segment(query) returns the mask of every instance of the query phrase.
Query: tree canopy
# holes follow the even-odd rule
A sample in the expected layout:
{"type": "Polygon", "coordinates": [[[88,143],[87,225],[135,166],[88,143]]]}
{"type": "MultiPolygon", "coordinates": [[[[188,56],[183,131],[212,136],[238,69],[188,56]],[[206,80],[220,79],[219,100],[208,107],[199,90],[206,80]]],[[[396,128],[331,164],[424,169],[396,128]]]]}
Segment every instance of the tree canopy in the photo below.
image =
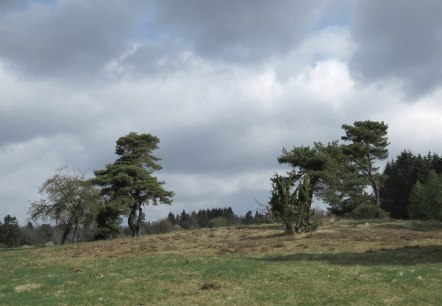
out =
{"type": "Polygon", "coordinates": [[[292,189],[292,182],[290,177],[285,177],[275,174],[271,179],[273,188],[271,197],[269,203],[271,213],[285,225],[286,231],[289,234],[293,233],[292,224],[294,224],[296,232],[307,230],[309,226],[309,221],[311,201],[310,183],[308,175],[303,176],[303,181],[299,183],[295,190],[292,189]]]}
{"type": "Polygon", "coordinates": [[[20,235],[20,229],[18,225],[18,221],[17,218],[9,215],[8,215],[4,217],[4,221],[3,225],[0,221],[0,243],[4,243],[6,246],[11,247],[15,247],[19,245],[20,235]]]}
{"type": "Polygon", "coordinates": [[[95,176],[94,183],[101,187],[101,193],[105,200],[106,205],[110,205],[119,212],[128,216],[128,225],[132,232],[132,236],[139,236],[144,216],[143,209],[144,205],[171,204],[174,193],[163,188],[164,182],[158,180],[152,173],[163,168],[158,162],[160,159],[153,155],[153,151],[158,149],[159,138],[148,134],[129,133],[129,134],[118,139],[115,152],[118,158],[113,164],[108,164],[104,170],[94,170],[95,176]]]}
{"type": "Polygon", "coordinates": [[[278,186],[288,181],[292,187],[308,184],[308,195],[306,199],[309,210],[314,197],[327,203],[331,212],[340,215],[349,214],[358,207],[365,205],[370,205],[370,201],[377,204],[378,210],[377,215],[379,215],[380,203],[379,191],[382,181],[375,163],[388,157],[387,125],[382,122],[368,121],[357,121],[352,125],[342,124],[345,134],[341,139],[348,143],[341,144],[337,140],[325,145],[316,141],[312,147],[301,146],[295,147],[291,150],[283,149],[283,154],[277,159],[280,164],[289,164],[292,168],[283,181],[279,182],[279,177],[272,178],[273,190],[278,190],[278,186]],[[374,195],[367,194],[366,186],[371,186],[374,195]]]}
{"type": "Polygon", "coordinates": [[[410,202],[409,213],[411,218],[418,219],[433,219],[442,220],[442,176],[437,174],[435,170],[431,169],[429,172],[425,181],[422,183],[418,180],[411,190],[410,197],[410,202]]]}
{"type": "Polygon", "coordinates": [[[357,121],[352,125],[343,124],[342,127],[345,132],[345,136],[341,137],[341,139],[350,143],[344,146],[344,152],[351,159],[351,163],[356,166],[361,176],[367,179],[367,186],[371,186],[376,204],[379,209],[381,204],[380,195],[380,190],[382,179],[375,164],[378,161],[385,160],[388,156],[388,140],[387,135],[388,125],[383,122],[380,122],[367,120],[365,121],[357,121]]]}

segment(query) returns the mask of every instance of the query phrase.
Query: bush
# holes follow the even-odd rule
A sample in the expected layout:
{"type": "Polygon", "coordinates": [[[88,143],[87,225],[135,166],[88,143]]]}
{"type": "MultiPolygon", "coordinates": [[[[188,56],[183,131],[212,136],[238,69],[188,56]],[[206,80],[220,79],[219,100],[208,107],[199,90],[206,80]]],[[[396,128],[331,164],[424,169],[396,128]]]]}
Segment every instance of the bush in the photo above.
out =
{"type": "Polygon", "coordinates": [[[358,206],[350,212],[345,215],[347,217],[359,219],[373,219],[377,217],[377,212],[379,211],[381,220],[389,217],[389,213],[383,210],[372,204],[363,204],[358,206]]]}
{"type": "Polygon", "coordinates": [[[114,238],[118,236],[121,232],[120,222],[121,224],[120,212],[119,210],[109,205],[107,205],[102,207],[96,217],[96,227],[97,225],[96,231],[94,237],[95,240],[100,240],[114,238]]]}
{"type": "Polygon", "coordinates": [[[164,219],[159,221],[158,226],[159,233],[168,233],[173,231],[174,229],[174,225],[171,221],[167,219],[164,219]]]}
{"type": "Polygon", "coordinates": [[[209,221],[209,226],[210,228],[217,227],[226,227],[228,224],[228,222],[226,218],[224,217],[216,217],[218,218],[214,218],[209,221]]]}

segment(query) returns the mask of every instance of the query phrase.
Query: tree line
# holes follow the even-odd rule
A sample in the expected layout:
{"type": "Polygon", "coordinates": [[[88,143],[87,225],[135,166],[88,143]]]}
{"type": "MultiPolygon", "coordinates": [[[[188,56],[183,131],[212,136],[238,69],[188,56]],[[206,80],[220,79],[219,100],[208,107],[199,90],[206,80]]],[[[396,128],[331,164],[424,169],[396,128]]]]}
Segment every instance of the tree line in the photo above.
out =
{"type": "Polygon", "coordinates": [[[397,157],[386,164],[383,174],[385,178],[381,191],[381,195],[382,199],[381,206],[385,211],[389,212],[392,218],[403,219],[433,219],[442,220],[442,181],[441,177],[442,171],[442,157],[435,153],[429,152],[426,156],[416,155],[409,151],[403,151],[397,157]]]}
{"type": "MultiPolygon", "coordinates": [[[[31,203],[28,213],[31,221],[45,221],[41,228],[48,232],[46,225],[53,226],[62,244],[69,239],[74,242],[80,239],[107,239],[120,235],[123,229],[121,225],[123,217],[127,217],[127,231],[133,237],[145,232],[165,231],[157,228],[182,228],[209,227],[239,223],[252,224],[257,222],[258,218],[264,219],[275,218],[283,223],[287,232],[311,230],[316,226],[311,221],[312,211],[311,207],[315,198],[327,204],[330,213],[338,216],[364,218],[380,218],[386,216],[397,218],[442,219],[442,159],[438,154],[416,155],[408,151],[402,152],[397,158],[387,162],[383,172],[379,172],[379,164],[388,158],[388,125],[383,122],[366,120],[342,125],[343,136],[326,144],[315,142],[310,146],[295,146],[290,150],[283,148],[282,153],[277,159],[279,163],[291,167],[285,175],[276,174],[271,178],[272,190],[265,214],[252,216],[251,210],[243,218],[234,215],[231,208],[206,210],[176,215],[171,214],[161,223],[145,223],[145,207],[149,205],[172,204],[174,193],[164,188],[164,182],[155,177],[155,172],[161,170],[160,159],[153,153],[158,148],[159,138],[149,134],[130,133],[118,139],[115,148],[116,160],[102,169],[95,170],[93,178],[86,178],[84,173],[66,168],[58,169],[54,175],[45,181],[39,189],[40,199],[31,203]]],[[[19,225],[14,217],[8,216],[0,226],[0,242],[10,246],[18,243],[8,238],[19,225]]]]}
{"type": "MultiPolygon", "coordinates": [[[[179,214],[174,215],[171,211],[166,218],[152,222],[143,222],[141,226],[141,234],[157,234],[166,233],[178,230],[188,230],[200,228],[209,228],[231,226],[259,224],[272,222],[272,219],[265,213],[257,211],[253,212],[249,210],[243,217],[234,213],[231,207],[219,208],[205,209],[189,213],[184,210],[179,214]]],[[[96,239],[97,228],[93,226],[85,226],[81,224],[73,231],[66,235],[66,226],[62,224],[57,225],[45,223],[40,225],[35,225],[30,221],[24,226],[19,226],[17,218],[7,215],[4,219],[3,224],[0,220],[0,248],[4,247],[11,248],[23,245],[51,245],[62,241],[65,242],[69,239],[71,242],[80,241],[88,241],[96,239]]],[[[129,227],[119,225],[119,229],[120,235],[130,236],[132,234],[129,227]]]]}
{"type": "MultiPolygon", "coordinates": [[[[162,169],[158,157],[152,153],[158,148],[159,138],[148,134],[130,133],[117,140],[115,152],[118,157],[113,163],[106,165],[104,169],[94,170],[94,178],[86,178],[85,174],[65,167],[58,169],[54,175],[45,181],[39,189],[40,199],[31,203],[28,213],[31,221],[41,221],[51,223],[59,234],[61,245],[70,240],[75,243],[80,237],[92,239],[106,239],[119,236],[123,231],[129,232],[132,237],[141,235],[142,231],[146,233],[154,232],[158,226],[154,223],[146,223],[144,210],[147,205],[172,204],[174,193],[164,188],[164,184],[153,173],[162,169]],[[127,228],[121,227],[123,216],[127,216],[127,228]]],[[[186,229],[198,227],[211,227],[225,225],[240,224],[242,219],[233,213],[231,208],[221,209],[202,210],[189,214],[184,211],[181,215],[176,216],[160,221],[161,228],[178,227],[186,229]]],[[[247,214],[247,222],[254,222],[258,217],[262,219],[261,214],[256,213],[254,218],[247,214]]]]}

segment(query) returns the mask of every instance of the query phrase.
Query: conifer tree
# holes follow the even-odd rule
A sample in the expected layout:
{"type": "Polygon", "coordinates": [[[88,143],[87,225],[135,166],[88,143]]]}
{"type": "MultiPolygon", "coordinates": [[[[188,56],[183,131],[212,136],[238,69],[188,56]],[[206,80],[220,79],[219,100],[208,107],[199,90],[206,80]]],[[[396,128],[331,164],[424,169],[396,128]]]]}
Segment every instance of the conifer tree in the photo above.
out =
{"type": "Polygon", "coordinates": [[[308,176],[304,176],[302,183],[293,191],[292,186],[293,182],[290,177],[285,177],[275,174],[271,179],[273,187],[272,194],[269,203],[270,209],[273,215],[283,223],[285,227],[286,233],[290,234],[293,233],[293,229],[292,224],[294,224],[295,230],[297,232],[307,230],[309,225],[311,199],[310,182],[308,176]]]}
{"type": "Polygon", "coordinates": [[[413,187],[410,196],[410,208],[409,206],[410,217],[414,219],[435,219],[442,220],[442,177],[438,175],[434,170],[430,170],[428,174],[427,178],[423,184],[418,180],[413,187]]]}
{"type": "Polygon", "coordinates": [[[380,198],[380,191],[382,179],[381,175],[378,172],[378,167],[375,166],[376,161],[385,160],[388,156],[388,142],[387,133],[388,125],[383,122],[380,122],[367,120],[365,121],[357,121],[352,125],[343,124],[342,127],[346,133],[341,139],[350,143],[344,147],[345,152],[351,160],[352,164],[356,166],[361,176],[365,178],[367,182],[366,186],[371,186],[373,191],[374,201],[378,209],[377,212],[377,217],[380,217],[380,207],[381,203],[380,198]]]}
{"type": "Polygon", "coordinates": [[[112,205],[128,216],[128,224],[133,236],[139,236],[141,231],[141,226],[145,216],[143,210],[144,205],[156,205],[160,203],[167,204],[171,204],[174,193],[163,188],[164,182],[158,180],[153,174],[162,168],[158,162],[160,159],[153,155],[153,151],[158,149],[159,138],[148,134],[129,133],[129,134],[118,139],[115,152],[119,158],[112,164],[107,165],[104,170],[98,170],[94,171],[96,177],[93,182],[102,188],[101,192],[107,203],[112,205]]]}

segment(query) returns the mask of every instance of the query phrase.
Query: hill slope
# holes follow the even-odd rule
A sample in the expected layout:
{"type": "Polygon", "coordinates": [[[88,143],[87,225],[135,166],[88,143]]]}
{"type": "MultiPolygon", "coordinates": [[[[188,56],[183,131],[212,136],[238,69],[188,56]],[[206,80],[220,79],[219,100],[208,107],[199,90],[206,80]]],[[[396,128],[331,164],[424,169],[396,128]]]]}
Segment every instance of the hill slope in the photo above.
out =
{"type": "Polygon", "coordinates": [[[315,232],[288,236],[282,234],[282,227],[275,225],[250,226],[182,231],[161,235],[145,236],[133,239],[125,238],[108,241],[30,249],[0,250],[0,305],[41,305],[45,304],[70,305],[208,305],[257,305],[303,304],[370,305],[442,305],[442,223],[402,221],[354,221],[342,220],[323,224],[315,232]]]}

